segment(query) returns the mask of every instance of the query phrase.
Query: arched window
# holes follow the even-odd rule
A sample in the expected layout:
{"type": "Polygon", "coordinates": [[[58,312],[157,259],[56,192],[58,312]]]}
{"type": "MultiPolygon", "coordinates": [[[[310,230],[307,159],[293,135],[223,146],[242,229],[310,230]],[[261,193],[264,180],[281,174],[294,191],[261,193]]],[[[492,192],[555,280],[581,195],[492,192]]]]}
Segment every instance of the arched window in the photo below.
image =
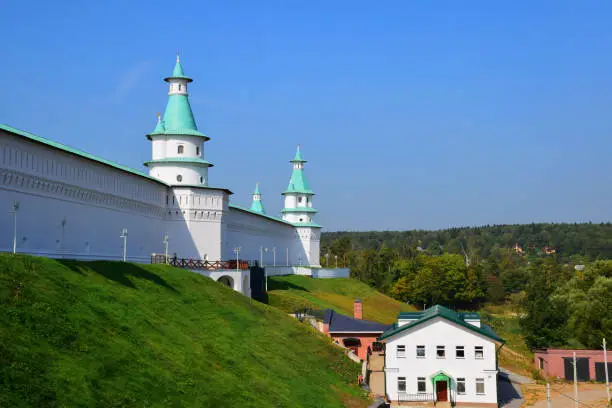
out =
{"type": "Polygon", "coordinates": [[[183,154],[184,152],[184,147],[183,145],[179,145],[177,150],[178,154],[183,154]]]}
{"type": "Polygon", "coordinates": [[[200,183],[203,183],[204,180],[202,176],[200,178],[200,183]]]}
{"type": "Polygon", "coordinates": [[[180,175],[176,175],[178,176],[176,177],[178,182],[182,182],[182,175],[178,174],[180,175]]]}
{"type": "Polygon", "coordinates": [[[196,155],[200,156],[198,155],[200,155],[200,147],[198,146],[196,146],[196,155]]]}
{"type": "Polygon", "coordinates": [[[178,86],[178,89],[180,92],[182,87],[180,83],[178,86]]]}

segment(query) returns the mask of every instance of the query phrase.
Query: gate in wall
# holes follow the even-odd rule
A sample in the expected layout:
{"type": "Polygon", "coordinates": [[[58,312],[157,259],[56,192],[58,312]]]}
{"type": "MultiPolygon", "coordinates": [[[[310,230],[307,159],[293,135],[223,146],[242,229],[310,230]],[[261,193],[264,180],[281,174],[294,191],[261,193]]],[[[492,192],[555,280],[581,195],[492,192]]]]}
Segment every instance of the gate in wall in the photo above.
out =
{"type": "MultiPolygon", "coordinates": [[[[576,358],[576,363],[577,381],[590,381],[589,366],[589,358],[576,358]]],[[[574,381],[573,368],[573,358],[564,357],[564,365],[565,379],[569,381],[574,381]]]]}

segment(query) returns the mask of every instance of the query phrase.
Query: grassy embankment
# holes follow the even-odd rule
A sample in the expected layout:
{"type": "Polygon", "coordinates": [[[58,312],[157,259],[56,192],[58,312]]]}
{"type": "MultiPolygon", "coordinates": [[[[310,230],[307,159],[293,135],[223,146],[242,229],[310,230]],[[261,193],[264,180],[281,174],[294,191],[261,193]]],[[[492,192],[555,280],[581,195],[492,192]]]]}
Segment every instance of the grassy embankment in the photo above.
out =
{"type": "Polygon", "coordinates": [[[272,307],[260,304],[200,275],[161,265],[140,265],[109,262],[79,262],[0,254],[0,407],[234,407],[337,407],[346,406],[359,407],[367,405],[362,393],[354,384],[360,367],[350,361],[323,336],[272,307]]]}
{"type": "Polygon", "coordinates": [[[331,308],[341,313],[352,316],[353,312],[353,304],[355,299],[360,299],[363,304],[364,319],[387,323],[395,322],[400,311],[412,311],[416,310],[413,306],[399,302],[379,292],[375,289],[359,281],[351,279],[314,279],[307,277],[295,275],[291,276],[280,276],[270,277],[268,281],[268,290],[269,304],[289,313],[301,308],[307,308],[322,309],[331,308]]]}

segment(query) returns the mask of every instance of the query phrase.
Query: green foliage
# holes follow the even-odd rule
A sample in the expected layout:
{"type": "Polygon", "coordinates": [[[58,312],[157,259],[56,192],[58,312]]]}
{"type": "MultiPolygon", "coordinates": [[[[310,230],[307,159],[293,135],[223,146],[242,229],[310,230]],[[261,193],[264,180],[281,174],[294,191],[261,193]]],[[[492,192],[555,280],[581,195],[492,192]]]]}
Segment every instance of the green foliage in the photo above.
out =
{"type": "Polygon", "coordinates": [[[140,265],[110,262],[76,262],[0,254],[0,407],[189,407],[220,406],[263,407],[334,407],[367,405],[359,388],[353,384],[361,368],[344,357],[342,351],[331,345],[328,339],[276,309],[250,300],[226,287],[200,275],[162,265],[140,265]]]}
{"type": "Polygon", "coordinates": [[[391,291],[392,296],[405,302],[422,305],[442,304],[452,307],[464,307],[468,305],[473,305],[483,300],[485,294],[482,287],[479,271],[475,268],[466,266],[463,257],[453,254],[445,253],[439,256],[432,256],[418,255],[413,261],[396,264],[400,269],[401,278],[396,282],[391,291]]]}

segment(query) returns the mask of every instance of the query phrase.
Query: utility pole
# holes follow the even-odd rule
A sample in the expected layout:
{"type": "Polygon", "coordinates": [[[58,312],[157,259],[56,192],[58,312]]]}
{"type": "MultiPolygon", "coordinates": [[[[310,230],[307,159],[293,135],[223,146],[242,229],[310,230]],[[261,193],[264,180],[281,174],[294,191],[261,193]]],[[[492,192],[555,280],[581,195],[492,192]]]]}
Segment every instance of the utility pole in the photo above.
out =
{"type": "Polygon", "coordinates": [[[550,384],[548,383],[546,383],[546,394],[547,404],[547,408],[551,408],[550,390],[550,384]]]}
{"type": "Polygon", "coordinates": [[[13,214],[14,222],[14,227],[13,246],[13,254],[16,254],[17,242],[17,213],[19,209],[20,204],[19,201],[15,200],[13,202],[13,210],[9,212],[13,214]]]}
{"type": "Polygon", "coordinates": [[[123,228],[122,231],[120,238],[123,238],[123,262],[126,262],[127,246],[127,240],[128,230],[125,228],[123,228]]]}
{"type": "Polygon", "coordinates": [[[610,405],[611,401],[610,389],[608,368],[607,357],[606,339],[604,337],[603,339],[604,363],[605,376],[606,386],[606,391],[607,395],[608,405],[610,405]]]}
{"type": "Polygon", "coordinates": [[[169,240],[168,241],[168,236],[167,232],[164,236],[163,242],[165,251],[165,263],[168,264],[168,246],[169,240]]]}
{"type": "Polygon", "coordinates": [[[574,407],[578,408],[579,404],[578,399],[578,391],[577,374],[576,353],[577,352],[573,352],[573,366],[574,386],[574,407]]]}

